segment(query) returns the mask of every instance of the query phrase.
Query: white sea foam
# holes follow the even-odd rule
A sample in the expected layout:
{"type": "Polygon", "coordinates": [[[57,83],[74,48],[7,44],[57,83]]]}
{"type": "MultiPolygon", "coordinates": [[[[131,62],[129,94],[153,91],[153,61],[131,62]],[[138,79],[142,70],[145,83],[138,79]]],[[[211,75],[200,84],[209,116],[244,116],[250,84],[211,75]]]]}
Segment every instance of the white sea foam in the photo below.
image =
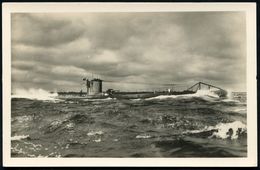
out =
{"type": "Polygon", "coordinates": [[[226,99],[221,100],[224,102],[238,102],[240,101],[236,100],[230,98],[228,98],[226,99]]]}
{"type": "Polygon", "coordinates": [[[227,98],[226,98],[221,101],[228,102],[232,102],[241,103],[241,101],[237,100],[234,95],[234,94],[231,90],[227,90],[227,98]]]}
{"type": "Polygon", "coordinates": [[[19,116],[15,117],[15,121],[16,120],[20,123],[26,124],[25,123],[30,121],[34,118],[31,116],[27,116],[23,115],[25,116],[19,116]]]}
{"type": "Polygon", "coordinates": [[[145,99],[146,100],[160,99],[165,99],[172,98],[176,98],[179,96],[175,95],[162,95],[158,96],[145,99]]]}
{"type": "Polygon", "coordinates": [[[83,99],[83,101],[102,101],[111,100],[115,100],[115,98],[114,98],[106,97],[108,98],[98,99],[90,99],[92,98],[87,99],[83,99]]]}
{"type": "Polygon", "coordinates": [[[36,144],[29,142],[25,142],[24,140],[24,144],[26,144],[26,145],[31,147],[28,147],[29,149],[34,151],[38,151],[42,149],[42,145],[40,144],[36,144]]]}
{"type": "Polygon", "coordinates": [[[98,139],[92,140],[97,143],[101,142],[101,138],[98,139]]]}
{"type": "Polygon", "coordinates": [[[208,126],[202,129],[198,130],[192,130],[184,132],[184,134],[191,133],[199,133],[214,130],[218,130],[214,132],[213,132],[212,136],[208,137],[210,138],[214,137],[222,139],[226,139],[229,138],[233,139],[237,139],[241,133],[246,132],[247,129],[245,124],[239,121],[233,121],[235,122],[227,123],[220,123],[215,126],[208,126]],[[231,130],[231,128],[233,133],[229,133],[230,129],[231,130]]]}
{"type": "Polygon", "coordinates": [[[236,112],[240,112],[238,113],[245,112],[247,111],[247,108],[237,108],[232,111],[236,112]]]}
{"type": "Polygon", "coordinates": [[[101,135],[105,132],[102,131],[92,131],[86,134],[89,136],[100,135],[101,135]]]}
{"type": "Polygon", "coordinates": [[[112,100],[116,98],[107,97],[109,98],[99,99],[102,100],[112,100]]]}
{"type": "Polygon", "coordinates": [[[234,121],[236,122],[228,123],[220,123],[214,127],[218,130],[218,132],[214,132],[211,137],[215,137],[219,138],[224,139],[231,137],[231,139],[237,139],[239,135],[239,134],[237,133],[245,132],[246,130],[246,125],[239,121],[234,121]],[[231,128],[233,132],[233,134],[228,134],[228,133],[231,128]],[[241,131],[239,132],[239,129],[241,129],[241,131]]]}
{"type": "Polygon", "coordinates": [[[13,147],[11,147],[12,152],[20,154],[26,154],[23,150],[22,148],[18,148],[18,145],[17,145],[13,147]]]}
{"type": "Polygon", "coordinates": [[[66,125],[66,128],[69,129],[73,129],[75,125],[74,123],[70,123],[66,125]]]}
{"type": "Polygon", "coordinates": [[[227,97],[228,99],[232,99],[233,97],[232,90],[227,90],[227,97]]]}
{"type": "Polygon", "coordinates": [[[42,89],[34,89],[32,88],[28,90],[23,89],[19,89],[15,90],[15,92],[13,96],[12,94],[12,98],[23,98],[39,100],[59,100],[55,98],[59,95],[56,93],[51,93],[42,89]]]}
{"type": "Polygon", "coordinates": [[[138,99],[129,99],[133,101],[139,101],[143,99],[139,98],[136,98],[138,99]]]}
{"type": "Polygon", "coordinates": [[[146,139],[151,138],[151,136],[146,134],[142,134],[144,135],[137,135],[136,138],[139,139],[146,139]]]}
{"type": "Polygon", "coordinates": [[[208,99],[213,98],[219,98],[219,97],[216,93],[215,94],[213,90],[199,90],[195,93],[191,94],[175,95],[162,95],[150,98],[147,98],[146,100],[161,99],[176,98],[181,97],[185,98],[194,97],[203,97],[208,99]]]}
{"type": "Polygon", "coordinates": [[[16,141],[28,138],[30,136],[28,135],[19,135],[15,136],[12,136],[11,139],[12,141],[16,141]]]}

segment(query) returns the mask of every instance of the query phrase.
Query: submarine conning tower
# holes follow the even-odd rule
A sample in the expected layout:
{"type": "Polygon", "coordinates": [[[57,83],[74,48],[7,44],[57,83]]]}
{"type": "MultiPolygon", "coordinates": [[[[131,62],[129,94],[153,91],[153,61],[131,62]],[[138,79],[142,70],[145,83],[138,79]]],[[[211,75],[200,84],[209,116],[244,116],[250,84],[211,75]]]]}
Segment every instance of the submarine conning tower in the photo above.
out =
{"type": "Polygon", "coordinates": [[[87,94],[90,95],[94,95],[101,94],[102,92],[102,82],[103,80],[95,78],[91,80],[86,79],[88,80],[86,80],[87,94]]]}

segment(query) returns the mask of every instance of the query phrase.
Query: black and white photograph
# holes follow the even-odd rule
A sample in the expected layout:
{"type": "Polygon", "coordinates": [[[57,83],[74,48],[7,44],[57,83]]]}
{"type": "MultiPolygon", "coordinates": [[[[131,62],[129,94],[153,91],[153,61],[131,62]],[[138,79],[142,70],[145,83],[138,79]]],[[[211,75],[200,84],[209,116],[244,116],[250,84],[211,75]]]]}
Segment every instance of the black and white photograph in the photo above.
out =
{"type": "MultiPolygon", "coordinates": [[[[247,158],[255,155],[250,155],[249,124],[252,124],[253,133],[256,122],[249,122],[256,114],[256,108],[249,107],[249,100],[257,100],[250,97],[248,89],[254,90],[255,84],[254,80],[250,89],[249,64],[257,56],[250,56],[249,40],[248,11],[244,10],[173,10],[155,10],[153,5],[153,10],[135,11],[127,10],[101,11],[50,11],[23,11],[11,12],[9,16],[10,28],[10,59],[10,81],[8,94],[10,98],[10,111],[2,114],[8,114],[10,131],[7,132],[10,145],[8,153],[10,158],[47,158],[157,158],[194,158],[247,158]]],[[[253,71],[256,66],[252,65],[253,71]]]]}

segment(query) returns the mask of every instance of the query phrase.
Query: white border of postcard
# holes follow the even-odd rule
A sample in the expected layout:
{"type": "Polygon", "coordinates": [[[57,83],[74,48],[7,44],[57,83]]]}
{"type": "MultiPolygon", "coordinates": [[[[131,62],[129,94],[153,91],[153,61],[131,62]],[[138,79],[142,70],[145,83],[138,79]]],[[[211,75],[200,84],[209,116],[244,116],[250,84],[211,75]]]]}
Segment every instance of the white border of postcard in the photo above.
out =
{"type": "Polygon", "coordinates": [[[257,118],[256,63],[256,3],[3,3],[2,21],[3,33],[2,46],[3,52],[2,56],[3,62],[3,135],[3,165],[15,167],[19,166],[46,166],[50,167],[57,166],[137,166],[158,166],[162,167],[175,166],[184,166],[188,167],[193,166],[206,167],[218,166],[216,167],[241,166],[257,166],[257,118]],[[247,34],[247,113],[248,152],[247,157],[241,158],[12,158],[11,155],[11,73],[11,37],[10,20],[11,13],[21,12],[20,13],[66,12],[150,12],[174,12],[177,11],[246,11],[247,34]]]}

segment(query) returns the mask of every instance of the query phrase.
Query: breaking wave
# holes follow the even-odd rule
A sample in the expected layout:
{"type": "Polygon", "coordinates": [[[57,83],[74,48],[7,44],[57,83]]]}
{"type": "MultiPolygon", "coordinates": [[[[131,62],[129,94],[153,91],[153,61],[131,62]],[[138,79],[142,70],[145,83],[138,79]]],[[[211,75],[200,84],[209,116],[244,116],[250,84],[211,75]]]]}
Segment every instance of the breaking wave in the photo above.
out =
{"type": "Polygon", "coordinates": [[[102,131],[92,131],[86,134],[89,136],[101,135],[105,132],[102,131]]]}
{"type": "Polygon", "coordinates": [[[245,124],[239,121],[233,121],[235,122],[227,123],[220,123],[215,126],[208,126],[203,129],[199,130],[193,130],[185,132],[183,133],[190,134],[196,134],[205,132],[212,131],[212,135],[208,137],[210,138],[214,138],[227,139],[237,139],[242,135],[246,133],[247,133],[247,129],[245,124]]]}
{"type": "Polygon", "coordinates": [[[220,123],[215,126],[214,129],[217,129],[218,131],[213,133],[211,137],[215,137],[223,139],[231,138],[232,139],[237,139],[241,134],[246,132],[246,125],[239,121],[234,121],[236,122],[228,123],[220,123]]]}
{"type": "MultiPolygon", "coordinates": [[[[148,98],[144,100],[153,100],[153,99],[169,99],[169,98],[177,98],[178,96],[177,95],[160,95],[161,96],[151,97],[151,98],[148,98]]],[[[180,95],[179,96],[180,96],[180,95]]]]}
{"type": "Polygon", "coordinates": [[[148,98],[145,100],[161,99],[177,98],[182,97],[186,98],[195,97],[201,97],[206,99],[215,98],[219,98],[219,96],[215,93],[213,92],[215,91],[207,90],[198,90],[196,93],[192,94],[175,95],[162,95],[154,97],[148,98]]]}
{"type": "Polygon", "coordinates": [[[231,98],[228,98],[221,101],[226,102],[234,102],[238,103],[240,101],[236,100],[235,100],[231,98]]]}
{"type": "Polygon", "coordinates": [[[42,89],[34,89],[32,88],[28,90],[22,89],[18,89],[16,90],[14,95],[12,95],[12,98],[21,98],[40,100],[59,100],[55,98],[59,95],[56,93],[51,93],[42,89]]]}
{"type": "Polygon", "coordinates": [[[139,139],[146,139],[151,138],[151,136],[146,134],[142,134],[144,135],[137,135],[136,138],[139,139]]]}
{"type": "Polygon", "coordinates": [[[28,135],[20,135],[16,136],[12,136],[11,139],[12,141],[16,141],[28,138],[30,136],[28,135]]]}
{"type": "MultiPolygon", "coordinates": [[[[208,97],[219,98],[219,96],[212,90],[199,90],[194,94],[189,94],[191,95],[190,96],[195,97],[200,97],[207,96],[208,97]]],[[[190,95],[186,95],[187,96],[189,96],[190,95]]]]}

